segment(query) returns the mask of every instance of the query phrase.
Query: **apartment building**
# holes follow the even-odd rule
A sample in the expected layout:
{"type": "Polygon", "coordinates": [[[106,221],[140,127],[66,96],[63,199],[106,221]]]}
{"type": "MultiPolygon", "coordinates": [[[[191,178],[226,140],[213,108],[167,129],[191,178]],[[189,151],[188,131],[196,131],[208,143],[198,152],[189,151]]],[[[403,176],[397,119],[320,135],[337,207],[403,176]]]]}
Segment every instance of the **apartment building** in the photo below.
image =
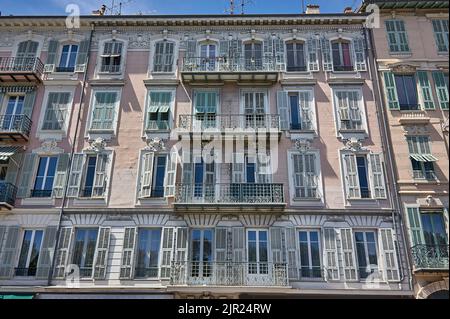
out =
{"type": "Polygon", "coordinates": [[[380,15],[379,27],[373,28],[373,44],[376,50],[376,65],[380,86],[379,102],[384,104],[383,120],[389,139],[388,145],[392,148],[392,159],[398,207],[403,213],[409,244],[409,250],[414,278],[415,296],[419,298],[448,298],[449,258],[448,240],[449,232],[448,208],[449,204],[449,135],[449,86],[448,1],[372,1],[364,2],[362,7],[375,4],[380,15]]]}
{"type": "Polygon", "coordinates": [[[413,297],[404,236],[394,201],[394,184],[386,168],[387,150],[378,118],[372,53],[365,24],[366,13],[319,14],[319,8],[312,5],[304,15],[186,16],[82,16],[79,29],[66,29],[66,17],[0,17],[1,141],[0,294],[29,294],[39,298],[104,297],[149,298],[214,298],[332,296],[413,297]]]}

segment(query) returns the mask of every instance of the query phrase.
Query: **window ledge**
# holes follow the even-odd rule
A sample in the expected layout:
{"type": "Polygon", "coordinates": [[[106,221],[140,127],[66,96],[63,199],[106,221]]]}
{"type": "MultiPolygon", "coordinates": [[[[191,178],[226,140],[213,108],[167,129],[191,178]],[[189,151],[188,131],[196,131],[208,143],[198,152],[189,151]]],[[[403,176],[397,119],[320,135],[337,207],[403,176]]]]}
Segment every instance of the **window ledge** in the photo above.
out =
{"type": "Polygon", "coordinates": [[[138,198],[138,203],[135,205],[138,207],[146,206],[163,205],[167,205],[168,203],[167,199],[164,197],[160,198],[138,198]]]}
{"type": "Polygon", "coordinates": [[[98,138],[101,138],[109,141],[110,140],[115,136],[115,131],[113,130],[89,130],[87,135],[86,138],[90,140],[94,140],[98,138]]]}
{"type": "Polygon", "coordinates": [[[38,137],[41,141],[44,140],[52,139],[57,141],[61,141],[66,134],[66,131],[64,130],[40,130],[36,133],[36,137],[38,137]]]}
{"type": "Polygon", "coordinates": [[[26,206],[55,206],[55,199],[53,198],[25,198],[21,200],[21,205],[26,206]]]}
{"type": "Polygon", "coordinates": [[[90,206],[88,207],[95,206],[105,206],[107,205],[106,198],[75,198],[73,201],[73,205],[76,206],[90,206]]]}
{"type": "Polygon", "coordinates": [[[390,55],[394,57],[410,57],[412,56],[412,52],[390,52],[390,55]]]}

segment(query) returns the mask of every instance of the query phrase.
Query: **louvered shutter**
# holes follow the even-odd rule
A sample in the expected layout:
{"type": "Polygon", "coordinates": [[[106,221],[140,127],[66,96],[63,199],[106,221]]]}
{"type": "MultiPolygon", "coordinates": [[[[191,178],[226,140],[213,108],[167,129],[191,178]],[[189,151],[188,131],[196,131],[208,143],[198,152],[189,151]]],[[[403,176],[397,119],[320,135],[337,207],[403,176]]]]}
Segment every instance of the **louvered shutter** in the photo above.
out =
{"type": "Polygon", "coordinates": [[[310,72],[315,72],[319,71],[319,66],[318,55],[317,50],[318,52],[318,40],[315,38],[309,38],[307,42],[308,54],[308,68],[310,72]]]}
{"type": "Polygon", "coordinates": [[[282,244],[283,241],[282,238],[284,234],[282,228],[278,227],[273,227],[271,228],[270,229],[270,241],[272,258],[272,262],[275,264],[280,264],[284,262],[284,254],[282,244]]]}
{"type": "Polygon", "coordinates": [[[339,270],[338,253],[336,239],[336,230],[332,228],[324,228],[324,253],[325,271],[326,281],[332,281],[339,280],[340,278],[339,270]]]}
{"type": "Polygon", "coordinates": [[[31,153],[27,153],[25,156],[24,161],[22,166],[22,170],[21,177],[17,193],[17,198],[29,198],[31,191],[31,185],[33,177],[33,172],[38,158],[36,154],[31,153]]]}
{"type": "Polygon", "coordinates": [[[419,84],[421,89],[424,106],[425,109],[435,109],[435,107],[433,97],[429,80],[428,75],[426,71],[418,71],[416,76],[419,80],[419,84]]]}
{"type": "Polygon", "coordinates": [[[26,93],[24,100],[23,109],[22,113],[28,117],[30,120],[32,117],[33,109],[34,107],[36,94],[36,90],[33,90],[33,91],[26,93]]]}
{"type": "Polygon", "coordinates": [[[165,197],[174,197],[175,195],[176,183],[176,177],[178,165],[178,154],[177,152],[173,152],[170,154],[170,158],[168,158],[168,163],[166,175],[165,180],[165,197]]]}
{"type": "Polygon", "coordinates": [[[154,160],[155,156],[153,152],[148,152],[150,153],[144,153],[142,156],[142,166],[141,179],[140,198],[147,198],[151,197],[152,189],[152,180],[153,174],[154,160]]]}
{"type": "Polygon", "coordinates": [[[390,110],[399,110],[400,106],[397,91],[394,74],[391,72],[384,72],[384,79],[385,91],[386,101],[390,110]]]}
{"type": "Polygon", "coordinates": [[[289,130],[290,125],[289,112],[289,101],[288,92],[282,91],[278,91],[277,94],[277,103],[278,111],[280,118],[280,129],[283,130],[289,130]]]}
{"type": "Polygon", "coordinates": [[[327,72],[330,72],[334,70],[333,60],[332,57],[330,41],[326,38],[322,38],[321,41],[322,56],[323,66],[323,70],[327,72]]]}
{"type": "Polygon", "coordinates": [[[449,108],[449,93],[448,88],[443,72],[439,71],[433,71],[433,76],[436,92],[441,109],[448,110],[449,108]]]}
{"type": "Polygon", "coordinates": [[[7,229],[7,227],[5,226],[0,226],[0,256],[3,249],[3,242],[7,229]]]}
{"type": "Polygon", "coordinates": [[[232,173],[232,183],[240,184],[245,182],[245,176],[244,172],[245,164],[244,166],[245,159],[244,154],[240,153],[235,153],[233,154],[232,173]]]}
{"type": "Polygon", "coordinates": [[[233,262],[236,263],[244,263],[246,260],[245,249],[246,245],[245,240],[245,229],[242,227],[234,227],[232,230],[232,235],[233,257],[233,262]]]}
{"type": "Polygon", "coordinates": [[[298,267],[298,253],[296,235],[296,228],[286,228],[285,230],[286,244],[287,260],[288,272],[288,276],[290,280],[295,280],[299,278],[298,267]]]}
{"type": "Polygon", "coordinates": [[[161,263],[160,270],[161,274],[161,278],[171,278],[171,270],[173,258],[174,248],[175,233],[175,229],[171,227],[163,228],[162,237],[161,263]]]}
{"type": "Polygon", "coordinates": [[[81,185],[81,181],[83,170],[84,162],[86,157],[85,154],[78,153],[73,155],[72,163],[70,172],[68,190],[67,196],[70,198],[75,198],[79,196],[80,189],[81,185]]]}
{"type": "Polygon", "coordinates": [[[89,48],[89,40],[84,40],[80,42],[76,63],[75,72],[79,72],[82,73],[86,71],[86,65],[88,60],[89,48]]]}
{"type": "Polygon", "coordinates": [[[182,228],[177,228],[174,233],[174,248],[173,255],[168,252],[166,254],[168,262],[171,266],[170,270],[166,271],[167,275],[165,277],[173,279],[178,283],[185,282],[188,271],[188,228],[182,228]]]}
{"type": "MultiPolygon", "coordinates": [[[[350,121],[351,117],[350,112],[350,107],[349,92],[337,92],[336,95],[337,99],[338,107],[339,118],[341,122],[346,121],[350,121]]],[[[346,127],[341,127],[342,130],[346,127]]]]}
{"type": "Polygon", "coordinates": [[[107,179],[107,171],[108,155],[104,154],[98,154],[97,157],[95,176],[93,186],[94,184],[93,191],[93,197],[104,197],[106,193],[106,186],[108,182],[107,179]]]}
{"type": "Polygon", "coordinates": [[[359,181],[356,163],[356,156],[353,154],[346,154],[342,157],[344,157],[344,170],[345,182],[347,198],[351,199],[356,198],[360,198],[361,196],[359,181]]]}
{"type": "Polygon", "coordinates": [[[308,92],[304,91],[306,92],[299,92],[299,98],[301,117],[302,125],[302,129],[306,130],[310,130],[315,129],[315,126],[313,118],[312,105],[312,95],[308,92]]]}
{"type": "Polygon", "coordinates": [[[352,229],[348,229],[342,228],[344,229],[340,229],[341,241],[341,247],[344,273],[344,277],[346,281],[353,281],[357,280],[356,261],[354,251],[353,236],[352,229]]]}
{"type": "Polygon", "coordinates": [[[384,279],[390,282],[393,281],[398,281],[400,280],[398,260],[397,259],[397,255],[395,247],[395,242],[394,237],[393,230],[388,228],[384,229],[383,228],[379,230],[379,241],[381,248],[381,252],[383,263],[383,275],[384,279]]]}
{"type": "Polygon", "coordinates": [[[50,227],[46,227],[37,266],[36,279],[41,280],[47,280],[49,276],[50,271],[52,264],[52,259],[54,255],[54,251],[56,239],[57,231],[57,227],[53,226],[48,226],[50,227]]]}
{"type": "Polygon", "coordinates": [[[48,46],[48,50],[46,62],[44,68],[45,72],[50,72],[48,73],[54,72],[59,44],[60,43],[56,40],[52,39],[51,41],[50,39],[48,46]]]}
{"type": "Polygon", "coordinates": [[[64,227],[60,229],[59,239],[57,249],[55,256],[55,268],[54,277],[58,279],[64,279],[66,275],[65,271],[68,261],[69,255],[69,251],[73,234],[73,227],[64,227]]]}
{"type": "Polygon", "coordinates": [[[12,226],[7,228],[6,236],[0,256],[0,279],[9,279],[13,277],[14,273],[15,256],[16,256],[18,250],[19,240],[19,226],[12,226]]]}
{"type": "Polygon", "coordinates": [[[1,92],[0,93],[0,105],[3,105],[3,101],[5,94],[1,92]]]}
{"type": "Polygon", "coordinates": [[[408,223],[408,232],[410,237],[410,241],[411,247],[414,247],[420,245],[424,245],[425,241],[420,213],[420,209],[417,207],[408,207],[407,209],[408,223]]]}
{"type": "Polygon", "coordinates": [[[56,171],[54,184],[53,189],[52,196],[56,198],[62,198],[64,195],[64,191],[65,187],[67,170],[69,161],[69,154],[60,154],[58,157],[58,162],[56,171]]]}
{"type": "Polygon", "coordinates": [[[275,38],[273,43],[274,47],[275,61],[276,70],[279,71],[283,72],[286,70],[285,53],[285,43],[283,39],[277,38],[275,38]]]}
{"type": "Polygon", "coordinates": [[[121,259],[120,274],[120,279],[133,279],[134,268],[135,250],[137,234],[137,228],[133,227],[127,227],[124,231],[124,237],[122,253],[121,259]]]}
{"type": "Polygon", "coordinates": [[[353,40],[353,45],[355,60],[355,65],[356,71],[367,71],[366,59],[365,40],[364,38],[357,38],[353,40]]]}
{"type": "Polygon", "coordinates": [[[193,62],[196,62],[195,59],[197,56],[197,41],[193,40],[189,40],[186,45],[187,47],[186,58],[190,60],[191,64],[193,62]]]}
{"type": "Polygon", "coordinates": [[[383,199],[386,198],[386,191],[384,171],[383,167],[383,163],[381,154],[377,154],[373,153],[371,154],[370,155],[370,162],[374,192],[375,198],[383,199]]]}
{"type": "Polygon", "coordinates": [[[219,265],[224,263],[228,261],[228,228],[219,227],[215,229],[215,252],[216,256],[215,260],[219,265]]]}
{"type": "Polygon", "coordinates": [[[101,227],[99,231],[95,253],[94,264],[94,268],[93,277],[94,279],[103,280],[106,278],[106,274],[108,261],[108,256],[111,234],[111,228],[107,227],[101,227]]]}
{"type": "Polygon", "coordinates": [[[229,56],[230,45],[230,41],[226,40],[220,40],[219,45],[219,55],[220,57],[224,57],[228,58],[229,56]]]}
{"type": "Polygon", "coordinates": [[[5,182],[11,184],[16,185],[18,170],[19,172],[19,165],[21,165],[21,163],[23,155],[22,153],[16,153],[10,157],[9,163],[6,176],[5,178],[5,182]]]}

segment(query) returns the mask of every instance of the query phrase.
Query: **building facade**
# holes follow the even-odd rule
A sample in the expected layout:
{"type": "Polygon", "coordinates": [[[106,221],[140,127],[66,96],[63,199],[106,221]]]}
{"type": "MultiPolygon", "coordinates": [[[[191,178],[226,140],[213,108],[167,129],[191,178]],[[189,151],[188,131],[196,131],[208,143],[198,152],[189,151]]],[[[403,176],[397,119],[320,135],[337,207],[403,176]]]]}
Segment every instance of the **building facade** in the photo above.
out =
{"type": "Polygon", "coordinates": [[[415,297],[420,298],[448,298],[449,282],[449,252],[448,248],[449,224],[448,216],[449,176],[448,156],[449,148],[449,88],[448,1],[365,1],[364,6],[375,5],[380,17],[379,26],[372,29],[373,35],[372,41],[376,50],[376,66],[380,85],[378,102],[384,105],[382,116],[391,149],[391,160],[399,209],[403,212],[414,279],[415,297]]]}
{"type": "Polygon", "coordinates": [[[80,28],[67,29],[64,17],[0,17],[1,141],[0,294],[33,294],[38,298],[105,297],[152,298],[214,298],[332,296],[413,297],[413,290],[405,238],[395,200],[395,182],[386,167],[388,151],[378,113],[373,54],[364,14],[319,14],[313,6],[306,15],[137,17],[115,16],[81,17],[80,28]]]}

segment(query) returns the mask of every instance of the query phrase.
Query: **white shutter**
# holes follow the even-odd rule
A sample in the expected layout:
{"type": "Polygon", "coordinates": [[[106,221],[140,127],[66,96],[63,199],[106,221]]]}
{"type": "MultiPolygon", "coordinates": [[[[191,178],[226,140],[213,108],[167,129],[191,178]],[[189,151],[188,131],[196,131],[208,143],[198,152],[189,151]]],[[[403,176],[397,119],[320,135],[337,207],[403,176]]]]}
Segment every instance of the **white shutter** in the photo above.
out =
{"type": "Polygon", "coordinates": [[[48,226],[45,230],[42,246],[40,252],[37,266],[36,279],[41,280],[47,280],[49,275],[52,264],[52,259],[54,255],[54,250],[56,238],[57,231],[57,227],[53,226],[48,226]]]}
{"type": "Polygon", "coordinates": [[[77,56],[75,71],[75,72],[79,72],[82,73],[86,71],[86,65],[88,58],[90,41],[88,40],[84,40],[80,42],[79,49],[77,56]]]}
{"type": "Polygon", "coordinates": [[[124,237],[122,255],[121,259],[120,276],[121,279],[132,279],[133,277],[134,268],[135,250],[137,234],[137,227],[128,227],[130,228],[125,228],[124,233],[124,237]]]}
{"type": "Polygon", "coordinates": [[[58,161],[55,178],[53,189],[52,196],[56,198],[62,198],[64,195],[64,191],[66,180],[66,175],[68,166],[69,158],[69,154],[60,154],[58,157],[58,161]]]}
{"type": "Polygon", "coordinates": [[[224,263],[228,261],[228,251],[227,246],[228,248],[227,242],[228,244],[228,228],[219,227],[215,229],[215,261],[220,264],[220,263],[224,263]]]}
{"type": "Polygon", "coordinates": [[[246,245],[245,240],[245,229],[242,227],[236,227],[232,229],[232,231],[233,261],[235,263],[241,263],[245,262],[246,258],[245,253],[245,249],[246,245]]]}
{"type": "Polygon", "coordinates": [[[151,197],[152,189],[152,183],[153,171],[155,155],[152,151],[148,153],[144,153],[142,156],[142,166],[140,188],[140,198],[147,198],[151,197]]]}
{"type": "Polygon", "coordinates": [[[240,184],[245,182],[245,178],[244,170],[245,166],[245,155],[242,153],[235,153],[233,154],[232,173],[232,183],[240,184]]]}
{"type": "Polygon", "coordinates": [[[383,164],[381,154],[377,154],[373,153],[374,154],[370,154],[370,164],[372,176],[372,181],[374,190],[373,191],[375,198],[379,198],[382,199],[386,198],[385,176],[384,175],[383,164]]]}
{"type": "Polygon", "coordinates": [[[55,268],[54,277],[58,279],[62,279],[66,277],[65,270],[67,264],[69,255],[69,251],[73,234],[73,227],[64,227],[60,229],[58,245],[55,257],[55,268]]]}
{"type": "Polygon", "coordinates": [[[326,267],[325,271],[326,281],[335,280],[340,280],[338,257],[338,253],[336,239],[336,230],[332,228],[324,228],[324,262],[326,267]]]}
{"type": "Polygon", "coordinates": [[[165,180],[165,197],[174,197],[175,195],[176,183],[176,177],[178,165],[178,153],[173,151],[168,159],[168,163],[165,180]]]}
{"type": "Polygon", "coordinates": [[[81,185],[82,176],[84,163],[86,158],[85,154],[78,153],[73,155],[72,163],[70,172],[68,190],[67,197],[71,198],[75,198],[79,196],[80,189],[81,185]]]}
{"type": "Polygon", "coordinates": [[[267,184],[271,183],[272,179],[271,160],[270,154],[265,155],[263,154],[258,154],[257,157],[257,182],[261,184],[267,184]]]}
{"type": "Polygon", "coordinates": [[[360,198],[361,196],[359,184],[359,179],[357,170],[356,159],[356,154],[343,154],[344,166],[344,174],[345,178],[344,183],[346,187],[346,195],[348,199],[360,198]]]}
{"type": "Polygon", "coordinates": [[[357,38],[353,40],[353,45],[355,61],[355,65],[356,71],[367,71],[366,59],[365,46],[365,39],[363,38],[357,38]]]}
{"type": "Polygon", "coordinates": [[[315,129],[315,122],[313,118],[312,105],[312,94],[309,92],[305,91],[303,92],[299,92],[299,103],[301,115],[302,129],[307,130],[311,130],[315,129]]]}
{"type": "Polygon", "coordinates": [[[19,241],[19,226],[12,226],[7,228],[6,236],[0,256],[0,279],[9,279],[13,277],[14,273],[14,267],[19,241]]]}
{"type": "Polygon", "coordinates": [[[294,280],[298,279],[299,278],[298,267],[298,253],[296,235],[296,229],[294,228],[286,228],[285,231],[286,242],[287,260],[289,279],[294,280]]]}
{"type": "Polygon", "coordinates": [[[280,129],[283,130],[289,130],[290,125],[289,110],[289,103],[288,92],[282,91],[278,91],[277,94],[277,103],[278,111],[280,118],[280,129]]]}
{"type": "Polygon", "coordinates": [[[104,154],[98,154],[97,157],[96,168],[94,182],[93,193],[93,197],[104,197],[106,193],[107,178],[106,173],[107,169],[108,155],[104,154]]]}
{"type": "Polygon", "coordinates": [[[315,38],[309,38],[307,42],[308,54],[308,68],[310,72],[315,72],[319,71],[319,66],[317,50],[318,50],[318,40],[315,38]]]}
{"type": "MultiPolygon", "coordinates": [[[[337,100],[339,117],[340,121],[348,121],[351,119],[350,112],[350,108],[349,93],[347,92],[337,92],[336,95],[337,100]]],[[[343,124],[339,123],[339,127],[342,129],[341,125],[343,124]]]]}
{"type": "Polygon", "coordinates": [[[346,281],[357,281],[357,274],[356,261],[354,252],[353,235],[352,229],[342,228],[344,229],[340,229],[341,241],[341,245],[342,257],[343,261],[344,277],[346,281]]]}
{"type": "Polygon", "coordinates": [[[175,251],[174,260],[180,262],[186,262],[188,257],[188,228],[177,228],[176,231],[176,239],[175,237],[176,244],[174,245],[175,249],[175,251]]]}
{"type": "Polygon", "coordinates": [[[161,261],[160,270],[160,278],[171,278],[171,270],[173,258],[174,248],[175,234],[175,230],[172,226],[167,228],[163,228],[162,237],[161,261]]]}
{"type": "Polygon", "coordinates": [[[104,280],[106,276],[107,265],[108,261],[108,255],[110,242],[111,232],[111,228],[107,227],[100,227],[98,235],[97,243],[95,252],[94,263],[94,267],[93,278],[95,279],[104,280]]]}
{"type": "Polygon", "coordinates": [[[323,70],[327,72],[330,72],[334,70],[333,60],[332,56],[331,47],[330,41],[326,38],[322,38],[321,41],[322,56],[323,62],[323,70]]]}
{"type": "Polygon", "coordinates": [[[284,262],[284,255],[282,242],[283,242],[282,238],[284,234],[283,233],[283,229],[279,227],[272,227],[274,228],[270,228],[270,240],[271,246],[272,262],[275,264],[280,264],[284,262]]]}
{"type": "Polygon", "coordinates": [[[381,255],[383,262],[383,276],[386,281],[399,281],[400,279],[398,262],[393,231],[392,229],[384,228],[379,230],[379,244],[381,248],[381,255]]]}

